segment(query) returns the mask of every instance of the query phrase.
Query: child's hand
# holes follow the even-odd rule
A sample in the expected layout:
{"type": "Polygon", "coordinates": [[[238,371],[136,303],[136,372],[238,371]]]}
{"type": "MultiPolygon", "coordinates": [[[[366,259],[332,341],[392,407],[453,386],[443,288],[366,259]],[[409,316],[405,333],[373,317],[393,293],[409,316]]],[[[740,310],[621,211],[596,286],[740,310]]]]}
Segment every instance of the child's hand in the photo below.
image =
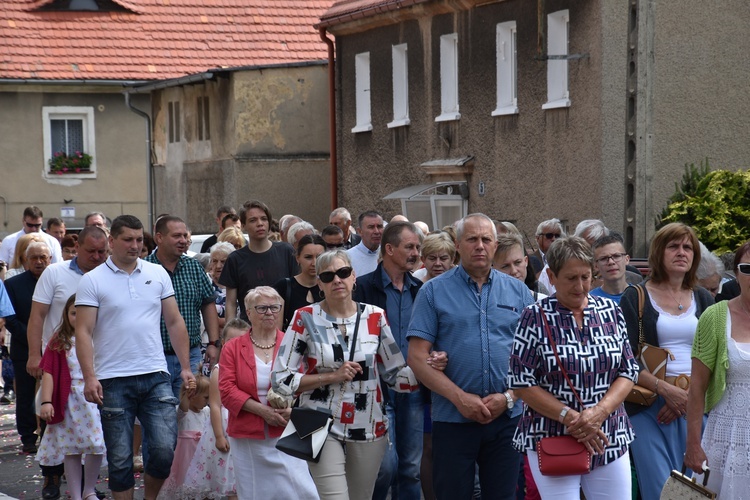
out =
{"type": "Polygon", "coordinates": [[[219,451],[224,452],[229,452],[230,446],[228,440],[223,436],[217,436],[216,439],[215,446],[219,451]]]}
{"type": "Polygon", "coordinates": [[[54,406],[50,403],[46,403],[41,406],[40,414],[40,418],[48,422],[54,417],[54,406]]]}

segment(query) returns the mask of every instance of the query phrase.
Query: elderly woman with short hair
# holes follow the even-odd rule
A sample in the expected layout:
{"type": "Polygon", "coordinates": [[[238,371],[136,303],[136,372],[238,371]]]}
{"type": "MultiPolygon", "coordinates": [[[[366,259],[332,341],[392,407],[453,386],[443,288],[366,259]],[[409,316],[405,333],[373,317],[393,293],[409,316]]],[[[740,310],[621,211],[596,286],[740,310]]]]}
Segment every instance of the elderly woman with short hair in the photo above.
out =
{"type": "Polygon", "coordinates": [[[546,252],[550,281],[556,285],[556,293],[526,308],[518,323],[509,366],[508,385],[524,402],[524,412],[515,434],[514,445],[518,451],[527,454],[534,479],[542,498],[578,498],[580,487],[587,498],[613,498],[629,499],[631,495],[630,465],[628,447],[635,437],[622,404],[637,378],[638,366],[634,359],[623,317],[619,309],[611,300],[588,294],[593,273],[593,253],[586,241],[578,237],[567,237],[555,241],[546,252]],[[571,434],[592,453],[591,472],[583,475],[549,476],[541,473],[537,452],[537,444],[542,438],[571,434]],[[572,390],[561,371],[566,371],[572,385],[572,390]],[[583,407],[573,391],[579,394],[583,407]]]}
{"type": "Polygon", "coordinates": [[[443,231],[439,231],[427,235],[423,241],[421,249],[421,259],[424,267],[413,273],[414,277],[421,280],[422,282],[426,282],[435,277],[454,267],[454,261],[456,254],[456,249],[454,241],[448,233],[443,231]]]}

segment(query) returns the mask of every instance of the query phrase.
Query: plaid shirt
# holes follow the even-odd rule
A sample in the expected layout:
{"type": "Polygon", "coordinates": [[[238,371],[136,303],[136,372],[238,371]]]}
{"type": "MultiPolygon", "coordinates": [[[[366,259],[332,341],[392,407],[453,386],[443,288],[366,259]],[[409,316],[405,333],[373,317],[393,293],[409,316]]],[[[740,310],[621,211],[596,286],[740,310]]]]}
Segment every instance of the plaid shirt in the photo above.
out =
{"type": "MultiPolygon", "coordinates": [[[[185,322],[190,341],[190,347],[195,347],[201,345],[201,309],[204,304],[214,302],[214,293],[212,284],[200,263],[194,259],[183,255],[178,262],[173,273],[165,268],[170,277],[172,282],[179,311],[185,322]]],[[[165,353],[172,354],[174,351],[166,327],[163,316],[160,327],[162,340],[165,353]]],[[[162,264],[158,259],[155,251],[143,260],[160,265],[162,264]]]]}

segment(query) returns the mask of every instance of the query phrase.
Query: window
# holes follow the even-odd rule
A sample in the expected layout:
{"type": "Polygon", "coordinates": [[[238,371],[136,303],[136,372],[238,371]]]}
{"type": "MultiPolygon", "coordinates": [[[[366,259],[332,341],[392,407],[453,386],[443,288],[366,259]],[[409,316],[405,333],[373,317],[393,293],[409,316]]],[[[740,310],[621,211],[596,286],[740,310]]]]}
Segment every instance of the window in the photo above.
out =
{"type": "Polygon", "coordinates": [[[492,112],[492,116],[518,114],[517,99],[517,74],[516,21],[497,24],[496,32],[496,46],[497,96],[497,102],[496,109],[492,112]]]}
{"type": "Polygon", "coordinates": [[[356,126],[352,129],[352,133],[368,132],[372,130],[371,117],[370,82],[370,52],[357,54],[355,57],[355,74],[356,96],[356,126]]]}
{"type": "Polygon", "coordinates": [[[208,96],[199,96],[197,99],[197,136],[198,140],[210,140],[209,100],[208,96]]]}
{"type": "Polygon", "coordinates": [[[387,128],[392,128],[409,125],[408,80],[408,69],[407,44],[401,44],[392,46],[392,63],[393,95],[393,121],[387,124],[387,128]]]}
{"type": "Polygon", "coordinates": [[[550,57],[547,61],[547,81],[548,99],[541,109],[551,109],[570,106],[568,87],[568,42],[569,10],[563,10],[549,14],[547,19],[548,27],[547,39],[548,45],[546,54],[550,57]]]}
{"type": "Polygon", "coordinates": [[[458,99],[458,59],[457,34],[451,34],[440,36],[440,58],[441,92],[441,115],[436,118],[436,122],[458,120],[460,117],[458,99]]]}
{"type": "Polygon", "coordinates": [[[80,172],[65,172],[66,176],[90,177],[95,176],[96,165],[94,115],[93,107],[74,107],[43,107],[43,132],[45,171],[48,175],[52,174],[48,161],[60,152],[69,157],[79,153],[84,153],[92,157],[91,165],[86,167],[80,172]]]}
{"type": "Polygon", "coordinates": [[[97,11],[120,12],[131,12],[131,10],[127,9],[111,0],[52,0],[39,7],[38,11],[97,11]]]}
{"type": "Polygon", "coordinates": [[[179,101],[170,101],[168,104],[168,139],[169,143],[181,142],[180,117],[180,105],[179,101]]]}

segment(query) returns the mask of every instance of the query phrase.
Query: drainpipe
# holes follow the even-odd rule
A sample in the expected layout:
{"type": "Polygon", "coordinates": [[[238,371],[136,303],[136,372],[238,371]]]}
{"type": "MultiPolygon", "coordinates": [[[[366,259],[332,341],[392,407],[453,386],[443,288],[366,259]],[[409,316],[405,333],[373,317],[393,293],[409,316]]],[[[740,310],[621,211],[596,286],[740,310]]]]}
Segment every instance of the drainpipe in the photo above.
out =
{"type": "Polygon", "coordinates": [[[124,92],[126,106],[132,111],[146,120],[147,125],[146,148],[147,180],[147,202],[148,220],[146,226],[150,228],[153,227],[154,220],[153,219],[152,173],[151,150],[151,144],[152,140],[151,135],[151,119],[149,115],[133,106],[130,101],[130,92],[124,92]]]}
{"type": "Polygon", "coordinates": [[[337,157],[336,136],[336,129],[335,82],[334,49],[334,43],[326,34],[326,28],[322,26],[319,30],[320,38],[327,45],[328,49],[329,110],[330,156],[331,166],[330,170],[331,176],[331,204],[332,210],[338,207],[337,157]]]}

